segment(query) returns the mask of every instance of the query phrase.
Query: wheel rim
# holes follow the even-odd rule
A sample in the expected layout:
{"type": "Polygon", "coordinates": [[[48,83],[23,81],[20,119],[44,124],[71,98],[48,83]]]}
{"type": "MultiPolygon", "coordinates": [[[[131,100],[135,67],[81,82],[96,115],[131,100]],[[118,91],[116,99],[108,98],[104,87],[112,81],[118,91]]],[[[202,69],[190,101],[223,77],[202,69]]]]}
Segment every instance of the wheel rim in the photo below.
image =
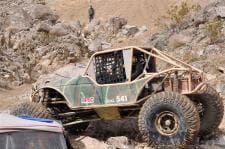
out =
{"type": "Polygon", "coordinates": [[[155,122],[155,126],[158,132],[163,135],[168,136],[170,136],[176,134],[178,131],[179,125],[179,121],[178,117],[175,113],[167,111],[166,111],[159,113],[156,117],[155,122]]]}

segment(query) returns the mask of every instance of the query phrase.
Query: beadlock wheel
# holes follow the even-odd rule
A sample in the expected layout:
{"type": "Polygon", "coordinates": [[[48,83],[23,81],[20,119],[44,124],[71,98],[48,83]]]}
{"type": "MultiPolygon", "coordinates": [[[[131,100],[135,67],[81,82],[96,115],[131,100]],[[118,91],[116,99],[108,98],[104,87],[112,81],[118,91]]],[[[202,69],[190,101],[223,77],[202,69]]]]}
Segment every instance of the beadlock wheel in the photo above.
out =
{"type": "Polygon", "coordinates": [[[163,135],[170,136],[176,134],[178,130],[179,126],[179,122],[178,117],[175,113],[167,111],[164,111],[157,115],[155,122],[155,126],[157,130],[158,131],[163,135]]]}
{"type": "Polygon", "coordinates": [[[192,101],[187,97],[183,95],[177,93],[171,92],[162,92],[151,96],[144,104],[141,109],[139,114],[138,121],[138,126],[144,140],[148,143],[150,147],[157,148],[165,147],[176,148],[188,148],[189,145],[194,145],[197,139],[200,126],[200,120],[198,111],[196,107],[192,101]]]}

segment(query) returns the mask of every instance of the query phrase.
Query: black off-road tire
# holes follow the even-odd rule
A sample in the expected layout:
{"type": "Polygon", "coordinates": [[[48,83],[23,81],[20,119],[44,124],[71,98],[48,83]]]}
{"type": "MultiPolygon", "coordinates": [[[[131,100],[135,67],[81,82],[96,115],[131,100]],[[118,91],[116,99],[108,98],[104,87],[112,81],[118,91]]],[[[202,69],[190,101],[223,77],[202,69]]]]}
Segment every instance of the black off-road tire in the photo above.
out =
{"type": "Polygon", "coordinates": [[[219,126],[223,118],[224,112],[224,106],[222,97],[220,97],[219,93],[214,89],[208,85],[204,85],[197,93],[197,94],[192,96],[193,101],[197,104],[201,104],[203,108],[203,112],[201,112],[199,113],[201,122],[199,134],[202,136],[211,135],[219,126]]]}
{"type": "Polygon", "coordinates": [[[43,105],[39,103],[29,102],[22,102],[24,103],[20,103],[11,107],[10,113],[13,115],[18,116],[31,116],[39,118],[51,118],[51,114],[49,112],[43,105]]]}
{"type": "Polygon", "coordinates": [[[171,92],[162,92],[154,95],[149,98],[144,104],[140,112],[138,120],[138,126],[144,140],[148,142],[150,147],[157,148],[165,147],[174,148],[185,148],[189,145],[192,145],[196,140],[200,126],[200,120],[198,112],[194,104],[190,99],[183,95],[177,93],[171,92]],[[178,124],[177,130],[173,134],[169,135],[165,135],[158,131],[155,121],[160,113],[165,111],[169,111],[177,115],[178,124]]]}

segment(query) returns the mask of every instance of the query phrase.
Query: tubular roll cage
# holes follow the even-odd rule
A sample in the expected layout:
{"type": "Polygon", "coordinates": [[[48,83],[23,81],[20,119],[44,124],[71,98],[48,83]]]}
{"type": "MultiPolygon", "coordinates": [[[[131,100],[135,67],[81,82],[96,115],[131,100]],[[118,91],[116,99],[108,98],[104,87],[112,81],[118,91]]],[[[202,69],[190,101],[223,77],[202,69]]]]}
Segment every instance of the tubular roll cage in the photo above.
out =
{"type": "MultiPolygon", "coordinates": [[[[128,82],[112,84],[107,84],[107,86],[111,86],[127,84],[133,83],[144,78],[140,78],[141,76],[145,76],[149,78],[142,87],[156,77],[164,74],[172,74],[179,71],[188,72],[188,80],[187,78],[188,86],[187,91],[182,93],[183,94],[193,94],[198,91],[198,90],[204,86],[204,85],[203,81],[193,88],[192,75],[194,72],[199,74],[201,79],[202,80],[206,79],[204,77],[203,71],[200,70],[175,58],[163,53],[159,50],[153,47],[146,47],[128,46],[130,47],[125,47],[121,48],[113,49],[97,52],[91,56],[91,57],[87,65],[84,73],[82,76],[88,78],[93,81],[93,83],[97,86],[105,86],[104,84],[100,84],[94,79],[87,75],[88,74],[87,72],[90,65],[93,60],[97,55],[112,52],[124,50],[132,50],[132,53],[136,50],[140,51],[147,55],[149,55],[153,57],[163,61],[174,66],[173,68],[170,68],[160,72],[151,73],[144,71],[143,72],[140,76],[135,79],[131,81],[131,76],[129,77],[128,82]]],[[[139,100],[132,104],[114,104],[100,105],[95,105],[88,107],[76,107],[76,109],[86,109],[102,107],[111,107],[109,106],[116,107],[120,107],[135,106],[140,104],[138,103],[141,103],[147,99],[150,95],[139,100]]],[[[47,86],[43,87],[46,88],[53,89],[55,90],[61,94],[65,99],[66,104],[71,108],[73,109],[75,108],[71,105],[69,101],[60,91],[55,88],[47,86]]],[[[32,102],[33,95],[37,92],[44,88],[40,88],[36,90],[34,94],[32,94],[30,99],[32,102]]],[[[130,58],[132,62],[132,57],[130,57],[130,58]]],[[[166,75],[165,79],[166,77],[167,79],[168,75],[166,75]]]]}

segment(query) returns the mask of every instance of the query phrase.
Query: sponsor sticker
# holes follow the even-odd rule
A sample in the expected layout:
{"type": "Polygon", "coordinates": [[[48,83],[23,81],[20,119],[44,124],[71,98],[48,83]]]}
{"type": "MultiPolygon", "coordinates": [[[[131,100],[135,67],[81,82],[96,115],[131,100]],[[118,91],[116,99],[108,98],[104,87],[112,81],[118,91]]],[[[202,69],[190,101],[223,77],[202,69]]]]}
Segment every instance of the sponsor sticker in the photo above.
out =
{"type": "Polygon", "coordinates": [[[89,97],[81,99],[81,103],[86,104],[90,104],[94,103],[94,97],[89,97]]]}

